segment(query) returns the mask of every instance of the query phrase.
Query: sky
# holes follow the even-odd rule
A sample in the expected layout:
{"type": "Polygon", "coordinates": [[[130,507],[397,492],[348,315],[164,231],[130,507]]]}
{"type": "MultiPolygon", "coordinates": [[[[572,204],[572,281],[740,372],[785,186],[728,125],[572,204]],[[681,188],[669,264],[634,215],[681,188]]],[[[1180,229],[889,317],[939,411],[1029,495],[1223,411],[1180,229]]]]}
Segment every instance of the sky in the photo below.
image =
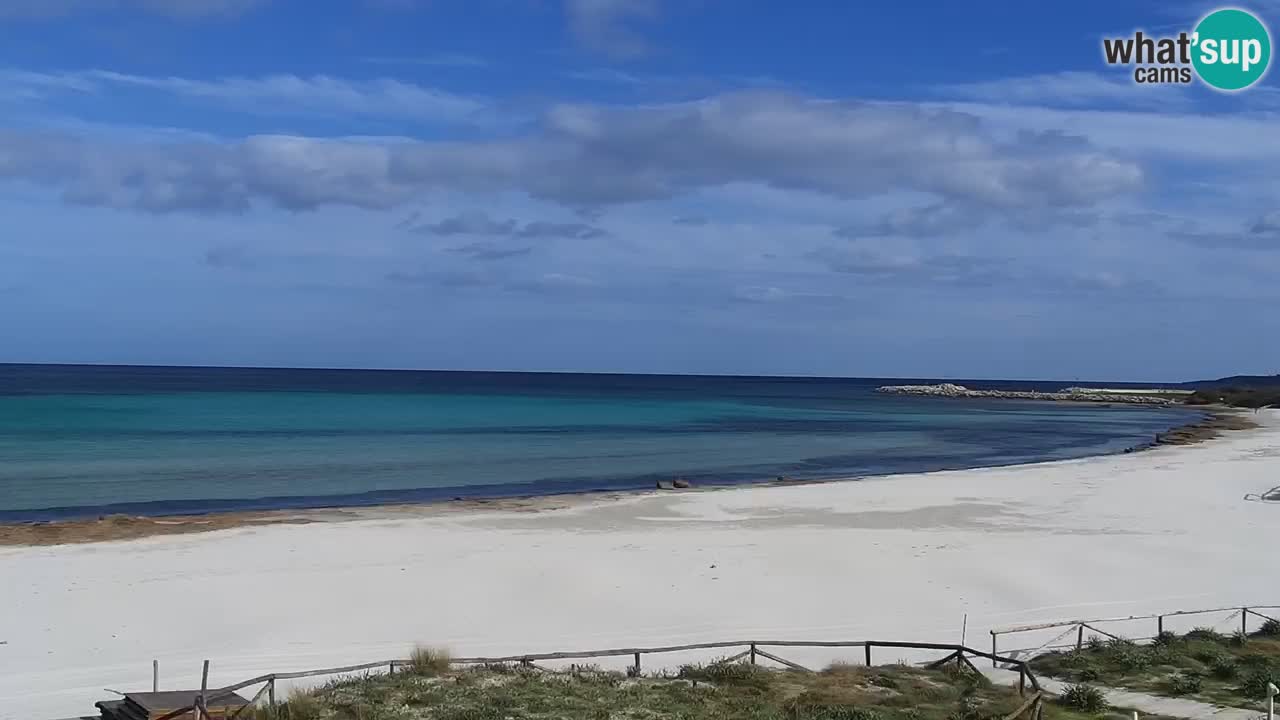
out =
{"type": "MultiPolygon", "coordinates": [[[[1187,30],[1217,5],[1169,0],[1051,3],[632,0],[0,0],[0,362],[40,362],[1168,381],[1280,370],[1280,72],[1232,95],[1193,85],[1141,86],[1102,59],[1101,38],[1187,30]]],[[[1280,0],[1238,4],[1280,28],[1280,0]]]]}

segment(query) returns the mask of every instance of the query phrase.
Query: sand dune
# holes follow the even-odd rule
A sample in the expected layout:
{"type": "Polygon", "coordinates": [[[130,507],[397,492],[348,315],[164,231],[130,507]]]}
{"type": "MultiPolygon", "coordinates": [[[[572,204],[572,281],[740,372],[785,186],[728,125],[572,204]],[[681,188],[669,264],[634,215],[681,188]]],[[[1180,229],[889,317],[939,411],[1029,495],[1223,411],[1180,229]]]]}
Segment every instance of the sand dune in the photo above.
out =
{"type": "MultiPolygon", "coordinates": [[[[162,688],[198,686],[199,660],[212,659],[212,685],[226,684],[257,674],[403,656],[416,640],[446,645],[463,654],[509,653],[769,636],[796,639],[958,640],[966,612],[971,644],[986,647],[990,627],[1032,621],[1235,604],[1280,604],[1274,554],[1280,539],[1280,505],[1241,499],[1275,486],[1280,475],[1280,411],[1263,411],[1261,429],[1236,432],[1204,445],[1038,465],[890,477],[856,482],[639,496],[542,512],[491,511],[255,527],[97,544],[0,548],[0,718],[29,720],[89,714],[105,688],[147,689],[152,658],[161,660],[162,688]]],[[[835,657],[828,651],[788,654],[815,665],[835,657]]]]}

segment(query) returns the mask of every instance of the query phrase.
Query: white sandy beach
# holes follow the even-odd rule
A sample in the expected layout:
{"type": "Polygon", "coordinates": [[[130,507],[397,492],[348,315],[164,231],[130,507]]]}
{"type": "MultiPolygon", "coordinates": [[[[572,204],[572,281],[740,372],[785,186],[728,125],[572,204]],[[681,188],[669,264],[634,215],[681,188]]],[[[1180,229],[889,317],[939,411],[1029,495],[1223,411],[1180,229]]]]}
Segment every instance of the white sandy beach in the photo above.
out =
{"type": "MultiPolygon", "coordinates": [[[[91,714],[104,689],[149,690],[152,658],[160,660],[162,690],[198,686],[200,660],[212,660],[211,685],[223,685],[269,671],[297,670],[404,656],[416,641],[451,647],[456,654],[472,655],[668,644],[741,638],[957,641],[967,612],[969,645],[989,648],[988,628],[1015,623],[1245,604],[1280,604],[1275,554],[1280,544],[1280,505],[1242,500],[1280,484],[1280,411],[1262,412],[1263,429],[1237,432],[1203,445],[1039,465],[890,477],[856,482],[645,495],[540,513],[498,511],[250,528],[87,545],[0,549],[0,719],[40,720],[91,714]]],[[[820,664],[834,653],[787,652],[798,661],[820,664]]]]}

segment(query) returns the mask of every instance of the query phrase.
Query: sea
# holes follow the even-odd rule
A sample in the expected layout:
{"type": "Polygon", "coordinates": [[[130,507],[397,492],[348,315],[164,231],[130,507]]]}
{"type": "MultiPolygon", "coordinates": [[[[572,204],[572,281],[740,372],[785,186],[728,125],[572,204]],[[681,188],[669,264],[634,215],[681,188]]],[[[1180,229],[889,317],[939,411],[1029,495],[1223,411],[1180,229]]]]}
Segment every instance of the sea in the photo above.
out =
{"type": "MultiPolygon", "coordinates": [[[[696,486],[765,482],[781,478],[812,480],[1005,465],[1121,452],[1201,415],[1185,409],[894,396],[875,393],[879,385],[940,382],[935,379],[765,377],[491,372],[26,365],[0,365],[0,522],[52,521],[118,514],[158,515],[332,507],[641,489],[681,477],[696,486]]],[[[1054,390],[1070,385],[1132,387],[1126,383],[950,380],[975,388],[1054,390]]]]}

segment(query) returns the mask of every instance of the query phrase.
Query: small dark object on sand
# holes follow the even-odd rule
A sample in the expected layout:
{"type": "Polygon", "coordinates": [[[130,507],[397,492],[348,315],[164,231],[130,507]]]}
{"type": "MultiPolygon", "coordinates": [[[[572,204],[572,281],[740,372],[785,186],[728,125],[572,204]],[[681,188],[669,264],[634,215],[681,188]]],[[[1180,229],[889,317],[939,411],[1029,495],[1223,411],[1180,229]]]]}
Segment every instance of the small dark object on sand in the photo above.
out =
{"type": "Polygon", "coordinates": [[[673,489],[673,483],[667,481],[663,481],[659,480],[656,484],[657,489],[662,490],[669,490],[673,489]]]}
{"type": "Polygon", "coordinates": [[[678,489],[686,489],[691,487],[690,482],[682,478],[678,478],[672,482],[672,487],[678,489]]]}

